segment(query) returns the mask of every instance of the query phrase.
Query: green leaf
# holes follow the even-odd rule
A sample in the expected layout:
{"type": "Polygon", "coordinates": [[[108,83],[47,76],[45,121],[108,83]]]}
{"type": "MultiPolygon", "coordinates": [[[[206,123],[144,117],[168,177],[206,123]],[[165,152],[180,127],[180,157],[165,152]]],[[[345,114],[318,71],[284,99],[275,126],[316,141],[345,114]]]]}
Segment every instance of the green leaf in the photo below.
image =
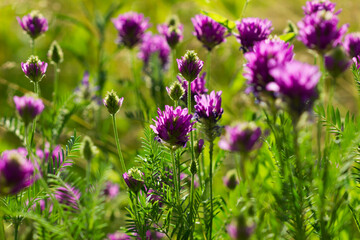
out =
{"type": "Polygon", "coordinates": [[[287,33],[279,36],[280,39],[286,42],[289,42],[293,40],[296,36],[296,34],[292,32],[288,33],[287,33]]]}
{"type": "Polygon", "coordinates": [[[207,12],[203,10],[201,10],[202,13],[207,16],[211,18],[215,21],[219,23],[228,29],[229,33],[230,32],[236,27],[236,23],[218,14],[214,13],[207,12]]]}

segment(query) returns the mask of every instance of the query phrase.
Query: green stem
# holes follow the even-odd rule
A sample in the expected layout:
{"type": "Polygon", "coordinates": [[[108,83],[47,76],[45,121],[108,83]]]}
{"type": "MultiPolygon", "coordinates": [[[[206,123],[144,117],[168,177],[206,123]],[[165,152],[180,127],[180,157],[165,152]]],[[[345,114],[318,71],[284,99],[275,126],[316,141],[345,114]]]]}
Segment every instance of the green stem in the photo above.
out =
{"type": "Polygon", "coordinates": [[[35,55],[35,41],[32,37],[30,40],[30,45],[32,53],[32,55],[35,55]]]}
{"type": "Polygon", "coordinates": [[[210,86],[211,72],[211,51],[208,51],[207,58],[207,78],[206,87],[208,90],[210,86]]]}
{"type": "Polygon", "coordinates": [[[18,240],[18,232],[19,224],[16,219],[16,222],[14,224],[14,240],[18,240]]]}
{"type": "Polygon", "coordinates": [[[59,93],[58,93],[59,91],[58,86],[58,82],[59,68],[59,64],[55,64],[54,80],[54,89],[53,102],[55,103],[58,99],[59,93]]]}
{"type": "Polygon", "coordinates": [[[4,226],[3,219],[3,215],[4,215],[2,211],[0,209],[0,239],[2,239],[6,240],[4,226]]]}
{"type": "Polygon", "coordinates": [[[236,154],[235,164],[236,164],[237,173],[239,180],[243,180],[243,178],[241,172],[241,168],[240,164],[241,160],[241,154],[239,153],[240,154],[236,154]]]}
{"type": "Polygon", "coordinates": [[[177,74],[176,67],[176,48],[173,48],[171,52],[172,59],[171,66],[170,85],[174,80],[175,82],[177,74]]]}
{"type": "Polygon", "coordinates": [[[178,173],[177,165],[176,163],[174,150],[170,149],[170,152],[172,161],[173,169],[174,169],[173,176],[174,180],[175,192],[176,201],[179,202],[179,194],[178,173]]]}
{"type": "Polygon", "coordinates": [[[135,88],[136,96],[136,102],[138,110],[141,110],[141,103],[140,94],[139,85],[136,73],[135,62],[135,54],[136,54],[135,50],[132,49],[131,52],[130,57],[131,55],[131,69],[133,76],[135,88]]]}
{"type": "Polygon", "coordinates": [[[213,140],[211,140],[210,143],[209,151],[210,161],[209,178],[210,176],[210,224],[209,239],[211,240],[212,238],[212,234],[213,216],[213,140]]]}
{"type": "Polygon", "coordinates": [[[118,154],[121,166],[121,171],[122,171],[121,175],[125,173],[127,170],[124,161],[122,153],[120,144],[117,129],[115,113],[111,115],[112,118],[114,133],[116,143],[118,152],[118,154]]]}

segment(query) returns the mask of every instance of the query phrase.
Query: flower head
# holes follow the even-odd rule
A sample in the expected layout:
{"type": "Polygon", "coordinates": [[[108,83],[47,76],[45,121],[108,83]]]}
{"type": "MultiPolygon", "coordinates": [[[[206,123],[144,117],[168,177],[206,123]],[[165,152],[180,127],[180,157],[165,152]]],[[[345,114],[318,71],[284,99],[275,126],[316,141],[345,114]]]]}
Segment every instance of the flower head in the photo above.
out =
{"type": "MultiPolygon", "coordinates": [[[[194,101],[194,96],[199,96],[208,92],[208,89],[205,88],[206,82],[205,78],[206,76],[206,72],[202,72],[204,73],[202,75],[198,75],[191,83],[191,102],[194,106],[195,102],[194,101]]],[[[185,93],[182,98],[186,105],[187,103],[187,97],[188,85],[188,81],[185,80],[179,76],[177,76],[179,83],[181,83],[185,91],[185,93]]]]}
{"type": "Polygon", "coordinates": [[[228,233],[232,240],[245,240],[250,238],[254,231],[255,227],[255,226],[253,223],[251,226],[247,225],[245,218],[243,216],[239,216],[239,217],[233,219],[230,224],[226,227],[228,233]]]}
{"type": "Polygon", "coordinates": [[[222,101],[221,97],[222,91],[217,92],[213,91],[208,95],[207,94],[203,94],[199,96],[195,96],[195,100],[196,104],[194,108],[195,108],[195,117],[199,122],[208,121],[215,122],[219,121],[222,116],[223,112],[223,110],[221,107],[221,101],[222,101]]]}
{"type": "Polygon", "coordinates": [[[167,24],[159,24],[157,28],[159,33],[165,37],[168,44],[171,48],[175,48],[179,42],[181,42],[183,39],[183,25],[178,23],[178,22],[177,18],[171,18],[167,24]]]}
{"type": "Polygon", "coordinates": [[[27,125],[36,118],[36,116],[40,115],[44,109],[44,105],[41,99],[37,99],[30,96],[24,96],[20,97],[16,96],[14,96],[13,101],[14,99],[15,106],[18,113],[22,119],[25,125],[27,125]]]}
{"type": "Polygon", "coordinates": [[[233,152],[238,152],[247,153],[260,146],[261,146],[260,142],[259,142],[261,134],[261,129],[254,124],[255,123],[249,122],[251,123],[241,123],[233,127],[227,126],[225,128],[225,132],[226,130],[225,136],[220,139],[219,143],[219,147],[222,149],[233,152]]]}
{"type": "Polygon", "coordinates": [[[104,190],[104,195],[111,199],[115,198],[118,195],[119,191],[119,185],[114,183],[108,182],[107,181],[106,186],[104,190]]]}
{"type": "Polygon", "coordinates": [[[345,36],[343,46],[344,48],[351,58],[352,58],[356,57],[360,55],[360,33],[350,33],[345,36]]]}
{"type": "MultiPolygon", "coordinates": [[[[331,2],[328,0],[310,0],[312,1],[307,1],[305,7],[304,5],[303,10],[305,15],[310,15],[317,12],[322,11],[328,11],[333,13],[335,10],[335,8],[336,4],[331,2]]],[[[341,12],[337,12],[337,14],[339,13],[341,12]]]]}
{"type": "Polygon", "coordinates": [[[223,178],[223,182],[226,187],[231,190],[234,190],[239,183],[239,180],[237,174],[235,169],[228,171],[224,177],[223,178]]]}
{"type": "Polygon", "coordinates": [[[185,92],[185,91],[182,85],[178,82],[174,82],[170,87],[171,88],[166,87],[166,89],[170,98],[174,101],[178,101],[179,100],[184,96],[185,92]]]}
{"type": "Polygon", "coordinates": [[[192,115],[187,113],[189,112],[187,108],[182,109],[179,105],[175,110],[172,106],[165,105],[165,111],[158,110],[158,115],[154,121],[155,125],[150,126],[157,136],[157,139],[162,143],[169,148],[174,149],[180,147],[184,147],[189,139],[188,134],[193,130],[195,130],[191,127],[195,124],[191,122],[192,115]]]}
{"type": "Polygon", "coordinates": [[[242,46],[244,52],[248,51],[252,51],[252,49],[255,43],[267,39],[273,30],[271,21],[267,20],[268,19],[252,18],[243,18],[241,21],[236,23],[237,24],[237,28],[239,32],[239,35],[235,35],[242,46]]]}
{"type": "Polygon", "coordinates": [[[36,82],[40,82],[45,75],[48,64],[44,62],[41,62],[37,56],[33,56],[33,55],[29,57],[29,59],[24,64],[22,61],[21,66],[22,70],[25,74],[26,77],[31,81],[35,83],[36,82]]]}
{"type": "Polygon", "coordinates": [[[306,16],[298,23],[299,31],[298,39],[304,43],[308,48],[313,49],[323,54],[325,52],[333,47],[338,46],[341,42],[342,38],[347,31],[348,25],[344,25],[338,29],[337,26],[339,20],[336,14],[328,11],[320,11],[306,16]]]}
{"type": "Polygon", "coordinates": [[[60,63],[63,62],[63,52],[60,46],[57,42],[58,41],[53,41],[50,46],[50,48],[47,54],[48,58],[50,62],[50,63],[55,65],[60,63]]]}
{"type": "Polygon", "coordinates": [[[196,51],[189,51],[189,49],[181,59],[177,59],[178,68],[180,73],[187,81],[191,82],[196,78],[203,68],[204,62],[200,60],[195,52],[196,51]]]}
{"type": "Polygon", "coordinates": [[[329,53],[325,55],[325,67],[328,72],[335,78],[337,77],[350,67],[351,63],[351,61],[348,55],[342,47],[338,46],[330,51],[329,53]]]}
{"type": "Polygon", "coordinates": [[[31,185],[34,181],[33,174],[35,169],[32,163],[22,154],[16,150],[9,150],[3,152],[0,157],[0,195],[14,194],[31,185]]]}
{"type": "Polygon", "coordinates": [[[42,16],[38,11],[32,11],[30,14],[26,15],[21,19],[20,17],[16,17],[19,24],[26,33],[33,39],[35,39],[48,30],[48,24],[47,19],[42,16]]]}
{"type": "Polygon", "coordinates": [[[139,169],[135,168],[134,168],[129,169],[127,173],[126,171],[123,175],[124,180],[127,185],[132,192],[136,193],[140,191],[144,186],[143,175],[144,175],[139,169]]]}
{"type": "Polygon", "coordinates": [[[79,190],[75,188],[70,186],[69,184],[64,184],[66,185],[57,188],[54,194],[59,203],[63,205],[68,209],[73,211],[79,209],[79,202],[81,194],[79,190]]]}
{"type": "Polygon", "coordinates": [[[164,36],[158,35],[153,35],[150,33],[146,33],[143,38],[143,40],[140,46],[139,57],[141,59],[144,61],[145,66],[148,66],[150,59],[151,55],[157,54],[161,63],[162,69],[166,69],[169,62],[170,50],[170,48],[165,39],[164,36]]]}
{"type": "Polygon", "coordinates": [[[259,93],[265,92],[267,84],[274,80],[270,74],[270,70],[287,62],[292,60],[294,55],[293,51],[293,47],[283,41],[275,39],[271,39],[260,42],[255,45],[252,52],[247,52],[244,56],[247,61],[244,71],[245,71],[244,76],[247,80],[249,87],[247,91],[253,92],[256,97],[259,97],[259,93]]]}
{"type": "Polygon", "coordinates": [[[122,44],[127,47],[131,49],[140,42],[142,41],[143,36],[145,32],[150,26],[148,18],[144,18],[143,14],[132,12],[128,12],[124,14],[120,14],[117,18],[111,19],[114,25],[118,32],[118,43],[122,44]]]}
{"type": "Polygon", "coordinates": [[[115,91],[111,90],[113,91],[107,93],[107,94],[103,100],[105,107],[107,107],[108,111],[111,115],[115,115],[118,112],[122,105],[124,99],[123,97],[121,98],[118,97],[115,91]]]}
{"type": "Polygon", "coordinates": [[[285,65],[271,70],[271,75],[274,77],[275,81],[267,86],[267,90],[273,91],[283,97],[288,106],[290,112],[300,114],[312,107],[313,103],[317,96],[317,92],[316,87],[321,75],[318,67],[296,61],[292,61],[285,64],[285,65]]]}
{"type": "Polygon", "coordinates": [[[225,41],[225,34],[227,29],[219,23],[215,21],[209,17],[204,15],[196,15],[195,17],[191,19],[192,22],[194,26],[194,30],[196,30],[192,33],[197,37],[200,42],[202,42],[204,47],[210,51],[217,45],[225,41]]]}

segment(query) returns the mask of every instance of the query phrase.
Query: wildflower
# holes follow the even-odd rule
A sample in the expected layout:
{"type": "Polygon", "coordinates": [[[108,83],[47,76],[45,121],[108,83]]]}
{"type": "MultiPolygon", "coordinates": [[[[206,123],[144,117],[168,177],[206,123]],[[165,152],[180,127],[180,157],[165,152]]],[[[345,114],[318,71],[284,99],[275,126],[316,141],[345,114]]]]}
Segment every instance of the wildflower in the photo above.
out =
{"type": "Polygon", "coordinates": [[[57,188],[54,195],[55,195],[55,197],[59,202],[59,203],[64,205],[70,210],[78,210],[79,208],[79,202],[81,194],[78,189],[75,188],[70,186],[69,184],[64,184],[66,185],[57,188]]]}
{"type": "Polygon", "coordinates": [[[124,99],[123,97],[121,98],[118,97],[115,91],[111,90],[113,91],[107,93],[107,94],[103,100],[103,102],[105,106],[108,110],[111,115],[115,115],[118,112],[122,105],[124,99]]]}
{"type": "Polygon", "coordinates": [[[189,51],[189,49],[181,59],[177,59],[178,68],[180,73],[187,81],[191,82],[196,78],[203,68],[204,62],[200,60],[195,52],[196,51],[189,51]]]}
{"type": "Polygon", "coordinates": [[[244,71],[245,71],[244,76],[247,80],[249,87],[247,90],[253,92],[256,97],[259,98],[261,93],[266,92],[266,85],[274,80],[270,74],[271,69],[272,69],[287,62],[292,60],[294,55],[293,51],[293,47],[283,41],[275,39],[265,40],[256,44],[255,45],[252,52],[247,52],[244,56],[247,61],[244,71]]]}
{"type": "Polygon", "coordinates": [[[106,186],[104,190],[104,195],[110,198],[111,199],[115,198],[118,195],[119,191],[119,185],[114,183],[108,182],[107,181],[106,186]]]}
{"type": "MultiPolygon", "coordinates": [[[[205,81],[206,73],[205,71],[201,76],[199,74],[191,83],[191,102],[193,106],[194,104],[194,97],[195,95],[199,96],[208,92],[208,89],[205,88],[206,80],[205,81]]],[[[185,91],[185,93],[181,99],[183,100],[186,105],[187,105],[187,97],[188,85],[188,81],[185,80],[179,76],[177,76],[179,83],[181,83],[185,91]]]]}
{"type": "MultiPolygon", "coordinates": [[[[336,4],[331,2],[327,0],[314,0],[310,1],[307,1],[305,7],[304,5],[303,10],[305,15],[310,15],[317,12],[322,11],[328,11],[334,13],[336,4]]],[[[336,14],[340,13],[340,11],[339,10],[336,14]]]]}
{"type": "Polygon", "coordinates": [[[30,122],[31,122],[39,115],[41,114],[44,109],[44,105],[41,99],[37,99],[30,96],[24,96],[20,97],[16,96],[14,96],[13,101],[14,99],[15,106],[18,113],[22,119],[26,127],[30,122]]]}
{"type": "Polygon", "coordinates": [[[210,51],[216,46],[223,42],[225,42],[225,38],[226,28],[220,24],[209,17],[204,15],[196,15],[195,17],[191,19],[192,22],[194,26],[194,30],[196,30],[192,33],[197,37],[200,42],[202,42],[204,47],[210,51]]]}
{"type": "Polygon", "coordinates": [[[358,57],[356,56],[360,55],[360,33],[350,33],[345,36],[343,46],[344,48],[351,58],[358,57]]]}
{"type": "Polygon", "coordinates": [[[144,182],[142,178],[144,174],[138,169],[136,168],[132,168],[123,174],[123,179],[124,177],[125,182],[129,188],[131,192],[137,193],[141,190],[140,189],[144,187],[144,182]]]}
{"type": "Polygon", "coordinates": [[[94,86],[89,80],[90,76],[88,71],[85,71],[81,82],[80,86],[76,88],[74,92],[75,94],[75,101],[81,103],[79,102],[86,101],[90,101],[95,104],[92,106],[96,107],[102,103],[101,99],[96,93],[99,89],[99,87],[98,86],[94,86]]]}
{"type": "Polygon", "coordinates": [[[254,231],[255,227],[254,223],[252,226],[247,225],[245,218],[242,216],[240,216],[236,218],[232,220],[232,221],[226,228],[229,235],[232,239],[237,240],[245,240],[250,238],[254,231]]]}
{"type": "Polygon", "coordinates": [[[124,233],[118,232],[116,232],[112,234],[108,234],[107,237],[108,240],[131,240],[132,238],[128,235],[124,233]]]}
{"type": "Polygon", "coordinates": [[[30,14],[26,15],[21,19],[20,17],[16,17],[19,24],[26,33],[33,39],[35,39],[48,30],[48,24],[47,19],[42,16],[38,11],[32,11],[30,14]]]}
{"type": "Polygon", "coordinates": [[[123,45],[131,49],[136,45],[141,42],[144,34],[146,30],[150,27],[148,18],[144,18],[143,14],[132,12],[128,12],[120,15],[116,18],[112,19],[114,25],[118,32],[118,43],[123,45]]]}
{"type": "Polygon", "coordinates": [[[24,64],[22,61],[21,66],[22,70],[25,74],[26,77],[32,82],[37,83],[35,82],[40,82],[45,75],[48,64],[44,62],[41,62],[37,56],[33,56],[33,55],[29,57],[29,59],[24,64]]]}
{"type": "Polygon", "coordinates": [[[51,64],[55,64],[53,65],[60,64],[62,61],[63,63],[63,52],[61,48],[57,42],[58,41],[53,41],[50,46],[50,48],[47,54],[49,60],[51,64]]]}
{"type": "Polygon", "coordinates": [[[239,34],[235,35],[242,46],[242,48],[244,52],[251,51],[255,43],[267,39],[273,30],[271,21],[267,20],[268,19],[252,18],[243,18],[241,21],[236,23],[239,34]]]}
{"type": "Polygon", "coordinates": [[[228,189],[233,190],[234,190],[239,183],[239,178],[238,180],[237,174],[235,170],[231,170],[226,173],[226,174],[223,178],[223,183],[228,189]]]}
{"type": "Polygon", "coordinates": [[[312,108],[313,103],[317,96],[317,92],[316,87],[321,75],[319,71],[318,67],[296,61],[291,62],[287,63],[283,66],[271,70],[271,75],[274,77],[275,81],[267,86],[268,91],[273,91],[277,93],[282,97],[287,104],[290,112],[294,113],[297,115],[302,113],[312,108]]]}
{"type": "Polygon", "coordinates": [[[337,15],[331,12],[327,11],[320,11],[306,16],[298,23],[299,31],[298,39],[304,43],[308,48],[313,49],[317,51],[322,54],[328,50],[340,44],[343,36],[346,32],[348,27],[347,23],[338,29],[337,25],[339,21],[337,15]]]}
{"type": "Polygon", "coordinates": [[[179,105],[176,109],[167,105],[165,107],[165,111],[162,112],[159,108],[158,111],[158,115],[154,121],[155,125],[150,126],[157,135],[157,139],[167,147],[171,149],[175,149],[179,147],[184,147],[189,139],[188,134],[193,130],[195,130],[191,127],[195,124],[191,122],[192,115],[188,113],[188,109],[184,108],[183,110],[179,105]]]}
{"type": "Polygon", "coordinates": [[[185,94],[185,90],[182,85],[179,84],[181,83],[175,82],[169,87],[171,88],[166,87],[166,89],[170,98],[174,101],[176,102],[180,100],[184,95],[185,94]]]}
{"type": "Polygon", "coordinates": [[[23,189],[30,186],[34,181],[33,174],[35,169],[31,162],[26,157],[16,150],[7,150],[2,153],[0,157],[0,195],[4,195],[13,194],[17,193],[23,189]]]}
{"type": "Polygon", "coordinates": [[[157,28],[159,33],[165,37],[167,42],[170,47],[174,49],[177,45],[177,44],[183,40],[183,25],[178,23],[178,22],[177,18],[171,18],[169,22],[166,24],[159,24],[157,28]]]}
{"type": "Polygon", "coordinates": [[[259,140],[261,135],[261,129],[254,124],[255,123],[249,122],[251,123],[241,123],[233,127],[227,126],[225,128],[225,132],[226,130],[225,136],[221,138],[219,142],[219,146],[221,149],[233,152],[240,152],[247,153],[260,146],[259,140]]]}
{"type": "Polygon", "coordinates": [[[325,54],[325,67],[328,72],[335,78],[345,71],[347,69],[348,69],[351,64],[351,61],[348,55],[342,47],[338,46],[330,51],[326,56],[325,54]]]}
{"type": "Polygon", "coordinates": [[[159,35],[153,35],[150,33],[148,33],[144,35],[143,40],[140,46],[139,57],[139,58],[143,60],[145,66],[148,66],[150,59],[151,55],[157,54],[160,60],[161,65],[163,69],[166,69],[169,62],[170,50],[170,48],[166,41],[166,40],[163,36],[159,35]]]}

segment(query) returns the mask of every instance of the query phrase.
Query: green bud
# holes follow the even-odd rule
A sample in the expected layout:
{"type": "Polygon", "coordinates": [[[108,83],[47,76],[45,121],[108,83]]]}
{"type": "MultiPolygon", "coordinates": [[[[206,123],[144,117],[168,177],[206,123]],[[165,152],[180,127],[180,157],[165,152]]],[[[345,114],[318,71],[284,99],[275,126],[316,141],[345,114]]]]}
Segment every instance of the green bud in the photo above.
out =
{"type": "Polygon", "coordinates": [[[170,98],[174,101],[176,101],[180,100],[183,95],[185,94],[185,90],[184,89],[179,82],[175,82],[169,87],[171,88],[167,88],[168,94],[170,98]]]}
{"type": "Polygon", "coordinates": [[[120,98],[118,97],[115,91],[111,90],[113,91],[107,93],[107,94],[103,100],[104,105],[106,106],[110,114],[113,115],[117,113],[122,105],[124,97],[120,98]]]}
{"type": "Polygon", "coordinates": [[[96,154],[96,148],[93,143],[90,137],[86,136],[83,141],[82,146],[82,154],[85,160],[87,160],[89,162],[93,159],[96,154]]]}
{"type": "Polygon", "coordinates": [[[192,161],[190,167],[190,171],[192,174],[196,174],[197,172],[197,166],[196,161],[192,161]]]}
{"type": "Polygon", "coordinates": [[[50,48],[47,55],[48,55],[48,58],[51,64],[58,64],[62,62],[63,62],[63,52],[61,48],[57,42],[55,41],[53,41],[50,46],[50,48]]]}

